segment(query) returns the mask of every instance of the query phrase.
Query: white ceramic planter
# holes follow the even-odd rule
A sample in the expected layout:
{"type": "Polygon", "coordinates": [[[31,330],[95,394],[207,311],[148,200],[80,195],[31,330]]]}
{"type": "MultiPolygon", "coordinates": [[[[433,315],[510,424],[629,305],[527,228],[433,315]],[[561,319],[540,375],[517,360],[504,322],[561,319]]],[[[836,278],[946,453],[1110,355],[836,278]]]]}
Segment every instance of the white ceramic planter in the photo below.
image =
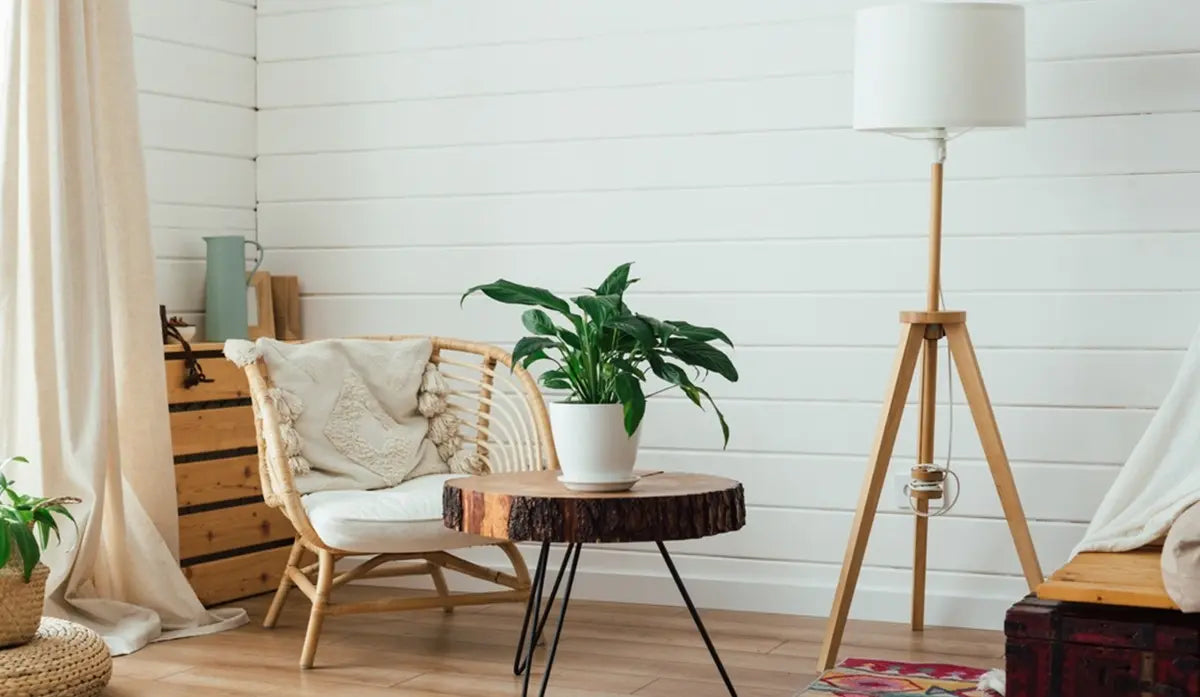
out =
{"type": "Polygon", "coordinates": [[[568,488],[581,489],[611,488],[615,490],[632,485],[636,480],[632,474],[636,459],[641,428],[631,437],[625,433],[623,407],[619,404],[598,405],[557,402],[549,404],[549,415],[563,482],[568,488]]]}

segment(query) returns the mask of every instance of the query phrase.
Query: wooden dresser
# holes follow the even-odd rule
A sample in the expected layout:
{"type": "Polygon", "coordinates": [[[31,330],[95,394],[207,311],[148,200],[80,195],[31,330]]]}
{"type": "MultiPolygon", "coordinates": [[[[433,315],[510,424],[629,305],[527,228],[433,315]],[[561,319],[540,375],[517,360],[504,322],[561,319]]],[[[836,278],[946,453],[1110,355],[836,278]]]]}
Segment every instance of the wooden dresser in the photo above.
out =
{"type": "Polygon", "coordinates": [[[275,590],[293,539],[293,529],[282,513],[265,505],[261,498],[254,424],[244,373],[221,355],[221,344],[193,344],[193,348],[206,374],[214,382],[183,388],[184,356],[178,345],[164,348],[179,513],[181,566],[202,603],[210,605],[275,590]]]}

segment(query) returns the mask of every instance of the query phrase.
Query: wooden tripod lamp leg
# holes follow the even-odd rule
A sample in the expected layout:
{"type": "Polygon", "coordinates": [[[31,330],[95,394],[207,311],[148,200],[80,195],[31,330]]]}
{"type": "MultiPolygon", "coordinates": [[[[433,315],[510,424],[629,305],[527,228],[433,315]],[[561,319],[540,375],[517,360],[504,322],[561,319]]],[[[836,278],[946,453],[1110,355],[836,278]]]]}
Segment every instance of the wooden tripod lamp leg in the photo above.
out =
{"type": "Polygon", "coordinates": [[[914,372],[922,341],[924,325],[904,324],[899,345],[874,444],[853,522],[830,618],[818,662],[818,671],[828,670],[835,663],[879,500],[914,372]]]}
{"type": "Polygon", "coordinates": [[[1008,460],[966,325],[962,323],[945,326],[949,345],[981,443],[1024,574],[1031,593],[1044,579],[1008,460]]]}
{"type": "MultiPolygon", "coordinates": [[[[938,339],[927,336],[924,341],[920,403],[920,412],[918,442],[918,464],[933,463],[934,449],[938,339]]],[[[927,544],[929,520],[924,514],[928,513],[929,505],[928,500],[920,499],[916,506],[918,513],[914,518],[914,544],[911,612],[911,626],[914,631],[922,631],[924,627],[925,592],[927,559],[927,544]]],[[[936,327],[929,327],[934,330],[940,332],[936,327]]]]}

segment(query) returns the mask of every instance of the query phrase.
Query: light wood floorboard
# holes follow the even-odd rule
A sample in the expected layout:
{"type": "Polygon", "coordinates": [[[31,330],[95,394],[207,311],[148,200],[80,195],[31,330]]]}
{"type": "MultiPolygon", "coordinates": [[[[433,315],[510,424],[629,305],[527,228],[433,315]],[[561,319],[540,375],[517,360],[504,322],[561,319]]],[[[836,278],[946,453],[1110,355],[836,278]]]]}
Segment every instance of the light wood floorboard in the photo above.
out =
{"type": "MultiPolygon", "coordinates": [[[[459,608],[451,615],[438,609],[390,614],[328,617],[313,671],[297,668],[309,604],[294,592],[273,631],[259,626],[271,596],[262,596],[237,603],[251,614],[251,624],[230,632],[156,644],[130,656],[115,658],[113,682],[103,694],[109,697],[206,696],[321,696],[348,694],[364,697],[492,697],[519,694],[519,682],[510,671],[523,607],[515,604],[459,608]]],[[[718,697],[726,693],[685,608],[572,601],[548,694],[560,697],[608,697],[634,694],[649,697],[718,697]]],[[[814,678],[813,667],[826,622],[821,618],[712,610],[703,612],[705,622],[742,697],[789,697],[814,678]]],[[[905,625],[874,622],[850,622],[841,655],[998,667],[1003,664],[1003,634],[976,630],[929,628],[922,634],[912,634],[905,625]]],[[[354,601],[386,596],[396,590],[358,586],[341,589],[340,598],[354,601]]]]}

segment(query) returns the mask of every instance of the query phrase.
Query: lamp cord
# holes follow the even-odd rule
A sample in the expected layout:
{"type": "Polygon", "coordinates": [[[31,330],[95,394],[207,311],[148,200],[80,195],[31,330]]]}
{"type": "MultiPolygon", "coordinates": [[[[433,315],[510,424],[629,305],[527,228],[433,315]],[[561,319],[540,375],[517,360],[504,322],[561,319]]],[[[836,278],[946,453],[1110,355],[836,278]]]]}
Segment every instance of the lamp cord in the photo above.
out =
{"type": "MultiPolygon", "coordinates": [[[[938,517],[949,513],[957,504],[961,492],[960,479],[957,473],[952,470],[952,463],[954,424],[954,403],[952,354],[947,352],[946,362],[947,376],[947,392],[949,400],[949,409],[947,423],[948,442],[944,467],[936,468],[944,472],[946,476],[953,479],[953,497],[946,505],[936,510],[923,512],[914,507],[912,496],[908,500],[908,504],[913,513],[918,516],[927,518],[938,517]]],[[[905,489],[906,495],[919,484],[928,484],[912,479],[905,489]]],[[[946,307],[944,294],[939,287],[939,296],[942,307],[946,307]]],[[[938,483],[944,493],[945,487],[945,481],[938,483]]]]}

